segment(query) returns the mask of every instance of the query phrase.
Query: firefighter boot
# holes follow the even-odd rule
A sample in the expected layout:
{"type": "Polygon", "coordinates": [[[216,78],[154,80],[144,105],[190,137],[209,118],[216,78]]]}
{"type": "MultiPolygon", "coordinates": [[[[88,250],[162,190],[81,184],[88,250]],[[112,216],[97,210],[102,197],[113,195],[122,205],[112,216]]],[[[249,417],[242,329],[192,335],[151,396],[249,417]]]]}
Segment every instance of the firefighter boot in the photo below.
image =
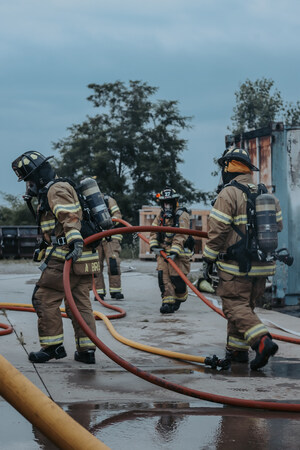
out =
{"type": "MultiPolygon", "coordinates": [[[[98,294],[102,301],[103,299],[104,301],[105,295],[106,294],[98,294]]],[[[94,296],[94,301],[98,301],[99,300],[95,297],[94,296]]]]}
{"type": "Polygon", "coordinates": [[[79,352],[80,351],[75,351],[74,357],[75,361],[82,362],[86,364],[95,364],[95,351],[94,349],[90,349],[85,351],[79,352]]]}
{"type": "Polygon", "coordinates": [[[28,357],[31,362],[36,363],[43,363],[48,361],[51,359],[56,358],[54,359],[59,359],[63,358],[67,356],[64,346],[61,344],[56,345],[50,346],[46,348],[42,348],[37,352],[31,352],[28,357]]]}
{"type": "Polygon", "coordinates": [[[115,298],[113,299],[119,300],[124,299],[124,295],[120,292],[115,292],[117,293],[112,293],[111,296],[111,298],[115,298]]]}
{"type": "Polygon", "coordinates": [[[278,345],[272,341],[272,339],[269,335],[265,335],[260,338],[260,340],[255,344],[254,344],[252,348],[256,351],[256,355],[254,359],[250,362],[250,367],[252,370],[256,370],[260,368],[265,366],[268,362],[270,356],[274,356],[275,354],[278,350],[278,345]]]}
{"type": "Polygon", "coordinates": [[[177,311],[180,307],[182,302],[179,300],[175,300],[175,302],[173,306],[174,311],[177,311]]]}
{"type": "Polygon", "coordinates": [[[248,351],[244,351],[234,350],[226,348],[225,358],[233,362],[243,363],[247,363],[249,359],[248,351]]]}
{"type": "Polygon", "coordinates": [[[174,313],[174,304],[167,303],[163,303],[160,309],[160,312],[163,314],[167,314],[174,313]]]}

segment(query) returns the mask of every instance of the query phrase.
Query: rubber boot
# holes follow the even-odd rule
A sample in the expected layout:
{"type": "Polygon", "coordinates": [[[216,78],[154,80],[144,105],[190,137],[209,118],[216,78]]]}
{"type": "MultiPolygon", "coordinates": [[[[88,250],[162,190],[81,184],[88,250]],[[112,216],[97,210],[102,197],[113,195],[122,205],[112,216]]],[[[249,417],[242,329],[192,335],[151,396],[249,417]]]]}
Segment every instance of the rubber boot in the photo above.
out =
{"type": "Polygon", "coordinates": [[[163,303],[160,309],[160,312],[163,314],[167,314],[174,313],[174,304],[164,303],[163,303]]]}
{"type": "MultiPolygon", "coordinates": [[[[102,301],[103,299],[104,301],[105,295],[106,294],[98,294],[102,301]]],[[[99,301],[98,300],[95,296],[94,299],[95,301],[99,301]]]]}
{"type": "Polygon", "coordinates": [[[260,339],[252,348],[256,351],[256,355],[254,359],[250,362],[250,367],[252,370],[256,370],[260,368],[265,366],[268,363],[269,357],[275,355],[275,354],[278,350],[278,345],[272,341],[272,339],[269,335],[265,335],[260,338],[260,339]]]}
{"type": "Polygon", "coordinates": [[[247,363],[249,360],[249,356],[248,351],[243,351],[228,349],[226,348],[225,358],[233,362],[243,363],[247,363]]]}
{"type": "Polygon", "coordinates": [[[175,300],[175,302],[173,306],[173,310],[176,311],[180,308],[182,302],[179,300],[175,300]]]}
{"type": "Polygon", "coordinates": [[[57,344],[59,345],[50,346],[46,348],[42,348],[37,352],[31,352],[28,357],[31,362],[36,363],[44,363],[50,360],[51,359],[59,359],[63,358],[67,356],[64,346],[61,344],[57,344]]]}
{"type": "Polygon", "coordinates": [[[116,292],[118,293],[113,293],[111,294],[111,298],[113,298],[117,300],[119,300],[124,299],[124,295],[120,292],[116,292]]]}
{"type": "Polygon", "coordinates": [[[75,351],[74,357],[75,361],[82,362],[86,364],[95,364],[95,351],[94,349],[90,349],[82,352],[75,351]]]}

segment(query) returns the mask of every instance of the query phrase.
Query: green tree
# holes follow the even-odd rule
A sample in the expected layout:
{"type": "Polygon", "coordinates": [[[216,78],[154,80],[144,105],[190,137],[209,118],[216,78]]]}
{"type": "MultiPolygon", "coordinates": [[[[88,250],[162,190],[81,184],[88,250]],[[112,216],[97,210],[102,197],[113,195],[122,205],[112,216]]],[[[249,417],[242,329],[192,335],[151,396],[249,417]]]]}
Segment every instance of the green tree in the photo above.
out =
{"type": "Polygon", "coordinates": [[[255,129],[267,126],[273,121],[282,120],[288,126],[300,125],[300,103],[298,100],[295,104],[292,102],[287,102],[283,100],[280,91],[274,87],[274,81],[263,77],[254,81],[248,79],[243,83],[240,84],[239,89],[235,93],[236,104],[233,109],[233,114],[231,118],[232,122],[232,127],[228,127],[233,134],[240,134],[255,129]]]}
{"type": "Polygon", "coordinates": [[[289,102],[285,104],[284,113],[284,118],[286,125],[291,126],[299,125],[300,123],[300,101],[297,101],[296,104],[289,102]]]}
{"type": "Polygon", "coordinates": [[[69,129],[69,136],[54,144],[54,148],[60,152],[60,159],[57,159],[57,170],[60,176],[68,176],[77,181],[84,176],[96,176],[102,192],[116,197],[123,214],[129,220],[137,223],[139,209],[144,204],[153,203],[157,192],[167,186],[171,186],[180,194],[183,201],[189,203],[205,200],[208,194],[196,190],[188,180],[184,179],[177,166],[183,162],[182,154],[187,148],[187,141],[180,137],[180,131],[190,128],[190,117],[180,115],[177,101],[169,101],[163,100],[151,101],[150,97],[157,93],[158,88],[141,81],[130,81],[128,86],[119,80],[113,83],[97,84],[89,84],[88,88],[94,92],[87,98],[99,112],[93,117],[88,116],[84,123],[72,125],[69,129]]]}
{"type": "Polygon", "coordinates": [[[233,114],[231,118],[232,122],[232,134],[239,134],[254,129],[264,127],[276,119],[283,108],[283,101],[281,97],[281,93],[276,89],[274,89],[274,80],[263,78],[255,80],[254,82],[248,79],[239,86],[239,90],[235,92],[236,104],[233,109],[233,114]]]}
{"type": "Polygon", "coordinates": [[[2,192],[0,193],[4,199],[10,206],[0,206],[0,225],[35,225],[36,223],[25,202],[20,200],[19,198],[10,194],[6,194],[2,192]]]}

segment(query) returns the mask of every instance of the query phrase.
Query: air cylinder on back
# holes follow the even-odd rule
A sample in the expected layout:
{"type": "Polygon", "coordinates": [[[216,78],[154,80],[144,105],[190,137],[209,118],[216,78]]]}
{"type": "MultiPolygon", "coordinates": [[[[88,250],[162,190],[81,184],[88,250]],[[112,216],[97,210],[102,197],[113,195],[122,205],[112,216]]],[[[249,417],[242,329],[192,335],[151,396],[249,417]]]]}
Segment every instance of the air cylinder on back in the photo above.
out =
{"type": "Polygon", "coordinates": [[[276,208],[275,199],[273,195],[267,194],[262,194],[257,196],[256,201],[256,213],[257,235],[258,243],[260,250],[267,254],[275,251],[278,245],[278,235],[277,237],[278,228],[276,220],[276,208]]]}
{"type": "Polygon", "coordinates": [[[100,190],[96,181],[92,178],[86,178],[80,181],[80,187],[82,195],[86,198],[86,201],[96,222],[97,222],[102,229],[110,229],[113,224],[111,217],[106,205],[102,194],[100,190]]]}

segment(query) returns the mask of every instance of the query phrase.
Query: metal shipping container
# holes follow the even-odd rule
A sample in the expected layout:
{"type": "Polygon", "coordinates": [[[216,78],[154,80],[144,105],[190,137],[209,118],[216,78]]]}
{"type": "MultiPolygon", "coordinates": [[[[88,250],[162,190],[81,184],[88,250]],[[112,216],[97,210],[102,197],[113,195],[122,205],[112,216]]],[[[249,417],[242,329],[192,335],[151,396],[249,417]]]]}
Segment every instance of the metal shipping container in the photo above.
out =
{"type": "Polygon", "coordinates": [[[233,142],[238,146],[248,149],[252,162],[261,170],[254,173],[254,180],[265,184],[268,188],[279,200],[282,208],[284,229],[278,236],[279,240],[278,249],[287,247],[294,258],[294,264],[289,267],[281,263],[277,263],[277,269],[272,281],[273,298],[285,299],[285,305],[298,305],[300,297],[300,278],[299,274],[300,264],[300,144],[300,126],[287,127],[281,122],[272,123],[267,127],[251,131],[239,136],[229,135],[225,137],[225,143],[227,147],[233,142]]]}
{"type": "Polygon", "coordinates": [[[28,225],[26,226],[0,226],[0,258],[32,258],[34,250],[37,246],[39,240],[41,236],[38,233],[38,226],[33,226],[28,225]]]}

